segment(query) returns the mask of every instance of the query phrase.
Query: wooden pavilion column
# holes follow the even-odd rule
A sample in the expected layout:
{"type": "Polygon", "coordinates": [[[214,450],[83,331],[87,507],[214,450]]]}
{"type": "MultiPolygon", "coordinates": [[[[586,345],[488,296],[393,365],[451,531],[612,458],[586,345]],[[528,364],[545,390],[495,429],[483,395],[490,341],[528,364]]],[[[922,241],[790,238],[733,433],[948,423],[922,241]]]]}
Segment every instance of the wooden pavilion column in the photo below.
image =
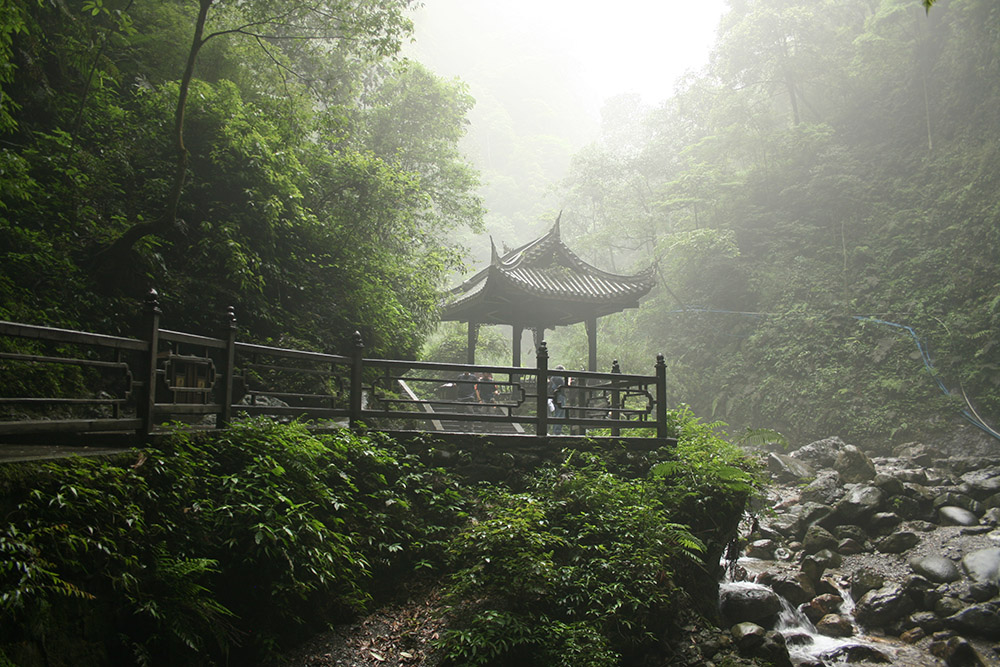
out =
{"type": "Polygon", "coordinates": [[[588,366],[587,370],[593,372],[597,372],[597,317],[586,318],[585,324],[588,342],[588,366]]]}
{"type": "Polygon", "coordinates": [[[470,319],[468,322],[467,357],[467,364],[471,365],[475,365],[475,359],[476,347],[478,342],[479,324],[470,319]]]}
{"type": "Polygon", "coordinates": [[[512,366],[517,367],[521,367],[521,346],[524,328],[524,326],[520,324],[512,324],[512,366]]]}

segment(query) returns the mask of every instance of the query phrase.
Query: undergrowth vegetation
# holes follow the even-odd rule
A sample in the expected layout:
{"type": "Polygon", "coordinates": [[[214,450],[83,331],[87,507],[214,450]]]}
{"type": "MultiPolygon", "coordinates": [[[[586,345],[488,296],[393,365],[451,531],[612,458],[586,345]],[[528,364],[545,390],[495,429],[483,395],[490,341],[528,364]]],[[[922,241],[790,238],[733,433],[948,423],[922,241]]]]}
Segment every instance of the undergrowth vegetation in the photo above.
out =
{"type": "Polygon", "coordinates": [[[608,665],[661,648],[668,628],[698,604],[716,580],[719,554],[732,535],[756,483],[752,468],[737,449],[714,436],[715,424],[702,424],[684,409],[670,415],[679,446],[622,458],[622,451],[553,452],[553,463],[522,473],[508,485],[461,483],[453,473],[429,466],[395,442],[380,434],[311,434],[305,426],[252,419],[225,432],[194,435],[176,431],[157,446],[105,459],[84,458],[0,467],[0,664],[225,664],[261,662],[328,623],[345,620],[423,573],[427,582],[445,584],[449,594],[448,628],[437,647],[451,664],[608,665]]]}

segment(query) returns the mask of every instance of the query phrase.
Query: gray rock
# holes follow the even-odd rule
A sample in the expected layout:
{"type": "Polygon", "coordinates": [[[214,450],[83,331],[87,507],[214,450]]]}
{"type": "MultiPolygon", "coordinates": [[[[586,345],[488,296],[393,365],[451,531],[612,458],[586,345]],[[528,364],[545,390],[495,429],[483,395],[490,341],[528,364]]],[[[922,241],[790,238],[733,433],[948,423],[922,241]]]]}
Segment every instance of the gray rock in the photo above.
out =
{"type": "Polygon", "coordinates": [[[929,466],[932,460],[942,457],[942,451],[917,442],[911,442],[899,445],[893,449],[893,455],[897,458],[903,459],[924,467],[929,466]]]}
{"type": "Polygon", "coordinates": [[[991,507],[985,511],[981,519],[982,523],[994,527],[1000,525],[1000,507],[991,507]]]}
{"type": "Polygon", "coordinates": [[[905,490],[903,484],[903,480],[887,473],[877,473],[872,482],[875,486],[879,488],[888,496],[896,496],[903,495],[905,490]]]}
{"type": "Polygon", "coordinates": [[[804,446],[792,453],[793,457],[798,458],[817,468],[832,468],[837,455],[846,445],[839,437],[834,436],[816,441],[804,446]]]}
{"type": "Polygon", "coordinates": [[[839,541],[835,549],[836,552],[846,556],[852,555],[864,552],[865,550],[864,546],[860,544],[851,538],[846,538],[839,541]]]}
{"type": "Polygon", "coordinates": [[[946,505],[938,508],[938,514],[939,522],[943,525],[948,525],[969,526],[978,525],[978,520],[975,514],[966,509],[959,507],[946,505]]]}
{"type": "Polygon", "coordinates": [[[800,525],[800,530],[805,530],[809,527],[827,518],[833,511],[830,506],[810,501],[807,501],[793,507],[791,511],[799,517],[800,525]]]}
{"type": "Polygon", "coordinates": [[[837,454],[833,466],[844,482],[853,483],[869,481],[874,479],[876,475],[875,465],[867,455],[854,445],[846,445],[837,454]]]}
{"type": "Polygon", "coordinates": [[[942,594],[938,590],[939,586],[920,574],[914,574],[907,577],[903,582],[903,588],[905,593],[911,597],[919,609],[924,610],[933,608],[934,604],[941,598],[942,594]]]}
{"type": "Polygon", "coordinates": [[[746,555],[751,558],[755,558],[765,560],[773,559],[777,546],[773,539],[760,539],[754,541],[749,544],[746,551],[746,555]]]}
{"type": "Polygon", "coordinates": [[[832,637],[851,637],[854,633],[853,625],[849,617],[838,614],[832,613],[821,618],[816,624],[817,631],[824,635],[832,637]]]}
{"type": "Polygon", "coordinates": [[[980,603],[968,607],[945,619],[945,626],[958,632],[976,635],[991,639],[995,639],[1000,636],[1000,615],[997,611],[997,605],[989,603],[980,603]]]}
{"type": "Polygon", "coordinates": [[[953,561],[945,557],[937,555],[932,555],[928,556],[915,558],[909,562],[911,569],[916,573],[935,583],[947,583],[961,579],[961,574],[953,561]]]}
{"type": "Polygon", "coordinates": [[[840,498],[844,493],[839,474],[833,470],[823,470],[818,472],[816,478],[805,487],[800,494],[801,501],[810,501],[826,505],[830,505],[840,498]]]}
{"type": "Polygon", "coordinates": [[[829,593],[817,596],[800,607],[801,611],[805,614],[810,621],[815,622],[827,615],[839,613],[843,603],[843,599],[838,595],[829,593]]]}
{"type": "Polygon", "coordinates": [[[860,644],[850,644],[832,649],[821,654],[820,658],[831,663],[852,663],[861,662],[891,664],[891,659],[877,649],[871,646],[860,644]]]}
{"type": "Polygon", "coordinates": [[[934,613],[940,617],[944,618],[949,617],[959,612],[964,609],[966,605],[959,599],[950,595],[946,595],[937,601],[934,605],[934,613]]]}
{"type": "Polygon", "coordinates": [[[848,491],[835,506],[833,515],[838,522],[852,522],[863,521],[879,510],[884,498],[884,493],[876,487],[867,485],[858,485],[848,491]]]}
{"type": "Polygon", "coordinates": [[[986,548],[971,552],[963,557],[961,564],[964,571],[968,577],[973,583],[1000,586],[1000,548],[986,548]]]}
{"type": "Polygon", "coordinates": [[[848,524],[845,524],[834,527],[833,532],[835,536],[841,539],[850,538],[862,544],[866,542],[868,538],[868,532],[858,526],[848,524]]]}
{"type": "Polygon", "coordinates": [[[779,514],[767,520],[766,525],[767,529],[775,532],[787,538],[797,537],[799,530],[800,522],[798,517],[792,514],[786,513],[779,514]]]}
{"type": "Polygon", "coordinates": [[[943,506],[956,506],[967,510],[978,516],[984,511],[983,505],[970,496],[963,494],[949,491],[940,494],[934,499],[933,506],[936,510],[943,506]]]}
{"type": "Polygon", "coordinates": [[[867,627],[885,627],[897,621],[906,617],[915,610],[915,605],[912,599],[905,593],[900,585],[895,583],[889,583],[876,590],[868,591],[857,604],[855,611],[855,617],[858,623],[867,627]]]}
{"type": "Polygon", "coordinates": [[[995,466],[966,473],[961,476],[961,481],[967,486],[970,495],[979,500],[983,500],[992,495],[1000,492],[1000,467],[995,466]]]}
{"type": "Polygon", "coordinates": [[[911,615],[910,619],[913,624],[920,627],[928,634],[941,630],[944,626],[943,620],[931,611],[919,611],[911,615]]]}
{"type": "Polygon", "coordinates": [[[900,516],[893,512],[877,512],[869,519],[868,524],[874,532],[882,534],[890,532],[898,526],[901,522],[900,516]]]}
{"type": "Polygon", "coordinates": [[[924,518],[928,514],[923,511],[919,502],[911,497],[904,495],[895,495],[888,498],[885,504],[890,510],[905,520],[924,518]]]}
{"type": "Polygon", "coordinates": [[[880,572],[868,567],[860,567],[851,574],[850,589],[850,593],[853,600],[858,601],[869,591],[881,588],[885,582],[884,577],[880,572]]]}
{"type": "Polygon", "coordinates": [[[875,548],[882,553],[902,553],[912,548],[918,544],[920,540],[916,533],[909,531],[897,531],[879,540],[875,544],[875,548]]]}
{"type": "Polygon", "coordinates": [[[722,614],[729,622],[734,624],[748,621],[768,627],[774,624],[781,609],[781,603],[777,594],[773,591],[763,587],[734,584],[726,584],[721,587],[720,598],[720,610],[722,614]]]}
{"type": "Polygon", "coordinates": [[[784,598],[793,605],[799,605],[813,598],[816,593],[814,584],[808,576],[801,572],[794,574],[783,572],[774,572],[766,571],[759,574],[756,578],[756,582],[768,586],[780,596],[784,598]]]}
{"type": "Polygon", "coordinates": [[[806,463],[800,460],[787,455],[779,454],[773,452],[768,455],[767,464],[767,469],[778,482],[794,483],[811,478],[815,475],[814,470],[806,463]]]}
{"type": "Polygon", "coordinates": [[[843,560],[842,556],[836,552],[829,549],[823,549],[808,557],[816,560],[824,569],[837,568],[842,564],[843,560]]]}
{"type": "Polygon", "coordinates": [[[766,631],[763,627],[751,622],[741,622],[733,626],[730,631],[737,647],[742,653],[754,649],[763,644],[766,631]]]}
{"type": "Polygon", "coordinates": [[[963,637],[952,636],[933,641],[928,648],[931,654],[943,660],[947,667],[982,667],[986,664],[972,645],[963,637]]]}
{"type": "Polygon", "coordinates": [[[811,525],[806,531],[803,541],[803,548],[806,554],[813,554],[824,549],[835,549],[838,542],[837,538],[831,533],[824,528],[818,525],[811,525]]]}

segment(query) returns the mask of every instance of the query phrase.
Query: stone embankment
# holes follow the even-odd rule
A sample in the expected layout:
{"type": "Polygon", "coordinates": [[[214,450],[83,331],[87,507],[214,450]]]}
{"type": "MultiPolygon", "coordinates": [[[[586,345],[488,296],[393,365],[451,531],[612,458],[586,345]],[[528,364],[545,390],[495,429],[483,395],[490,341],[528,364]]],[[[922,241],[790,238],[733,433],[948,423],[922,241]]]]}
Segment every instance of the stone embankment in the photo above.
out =
{"type": "Polygon", "coordinates": [[[896,448],[889,457],[873,457],[837,438],[826,438],[787,454],[769,454],[768,468],[777,483],[752,527],[734,578],[748,583],[724,585],[720,601],[722,614],[733,627],[733,638],[744,654],[765,657],[776,664],[811,666],[878,662],[905,665],[1000,665],[1000,458],[950,456],[914,442],[896,448]]]}

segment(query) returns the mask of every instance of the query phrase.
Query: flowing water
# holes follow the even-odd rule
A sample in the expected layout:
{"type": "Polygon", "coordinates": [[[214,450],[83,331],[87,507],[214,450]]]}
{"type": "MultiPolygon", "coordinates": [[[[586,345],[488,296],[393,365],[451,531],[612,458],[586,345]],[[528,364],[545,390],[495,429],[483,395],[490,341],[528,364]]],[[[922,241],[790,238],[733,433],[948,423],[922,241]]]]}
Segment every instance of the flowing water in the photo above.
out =
{"type": "MultiPolygon", "coordinates": [[[[850,619],[854,630],[854,636],[843,638],[826,636],[817,631],[816,627],[802,611],[792,605],[783,597],[778,595],[782,608],[774,629],[784,636],[793,665],[803,664],[846,665],[854,664],[869,665],[873,663],[853,663],[842,657],[836,657],[838,650],[845,650],[852,646],[864,646],[878,651],[894,664],[909,667],[941,667],[942,662],[903,642],[864,635],[854,619],[854,602],[845,588],[837,586],[843,601],[839,613],[850,619]]],[[[772,590],[766,585],[745,581],[734,581],[726,580],[720,586],[720,592],[737,589],[757,589],[772,590]]],[[[754,559],[740,558],[739,565],[747,570],[761,570],[765,562],[754,559]]]]}

